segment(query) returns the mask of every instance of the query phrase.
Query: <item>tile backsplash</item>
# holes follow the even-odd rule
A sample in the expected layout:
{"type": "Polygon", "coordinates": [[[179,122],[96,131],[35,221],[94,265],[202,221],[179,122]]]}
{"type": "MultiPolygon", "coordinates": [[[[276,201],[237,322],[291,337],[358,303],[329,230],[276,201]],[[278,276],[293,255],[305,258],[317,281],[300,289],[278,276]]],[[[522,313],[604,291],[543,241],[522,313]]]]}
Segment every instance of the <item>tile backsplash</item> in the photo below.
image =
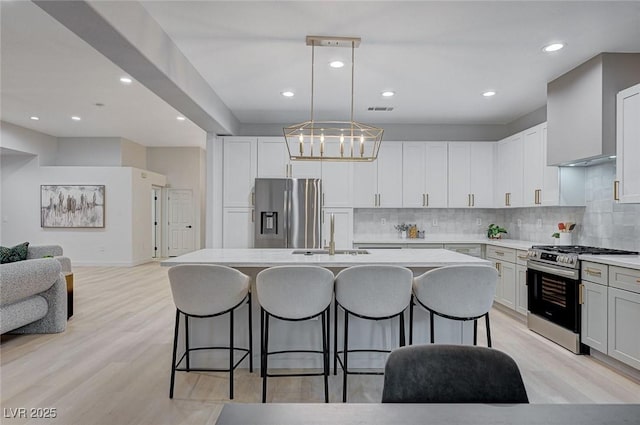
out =
{"type": "Polygon", "coordinates": [[[484,236],[489,223],[495,223],[504,227],[508,230],[507,238],[525,240],[545,244],[552,244],[554,240],[551,236],[557,229],[557,222],[576,222],[576,227],[572,233],[574,244],[640,251],[640,204],[619,204],[612,200],[612,189],[615,176],[615,163],[606,163],[586,168],[586,207],[548,207],[497,209],[354,209],[354,239],[386,239],[398,237],[393,225],[400,223],[417,224],[419,230],[425,230],[428,235],[461,234],[465,235],[484,236]]]}

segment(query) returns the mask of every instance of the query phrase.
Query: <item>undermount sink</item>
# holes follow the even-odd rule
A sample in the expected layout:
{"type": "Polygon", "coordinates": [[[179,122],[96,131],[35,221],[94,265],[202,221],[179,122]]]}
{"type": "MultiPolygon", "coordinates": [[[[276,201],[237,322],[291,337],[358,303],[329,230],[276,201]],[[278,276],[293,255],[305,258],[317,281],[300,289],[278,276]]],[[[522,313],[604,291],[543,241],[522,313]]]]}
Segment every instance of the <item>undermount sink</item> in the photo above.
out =
{"type": "MultiPolygon", "coordinates": [[[[297,255],[315,255],[322,254],[326,255],[329,254],[329,250],[323,249],[297,249],[292,251],[292,254],[297,255]]],[[[369,254],[369,251],[361,249],[353,249],[351,250],[335,250],[335,255],[360,255],[369,254]]]]}

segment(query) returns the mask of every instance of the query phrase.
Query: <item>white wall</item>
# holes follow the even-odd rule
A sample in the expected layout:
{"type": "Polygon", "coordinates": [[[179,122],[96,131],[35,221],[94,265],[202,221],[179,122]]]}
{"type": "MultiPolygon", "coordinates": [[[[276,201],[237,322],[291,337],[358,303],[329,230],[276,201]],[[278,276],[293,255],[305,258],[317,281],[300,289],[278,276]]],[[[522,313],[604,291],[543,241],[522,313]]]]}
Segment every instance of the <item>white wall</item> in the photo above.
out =
{"type": "Polygon", "coordinates": [[[58,142],[57,138],[6,122],[0,120],[0,146],[3,150],[8,149],[12,151],[39,156],[39,163],[42,165],[55,165],[58,142]]]}
{"type": "Polygon", "coordinates": [[[142,169],[146,169],[147,165],[147,148],[130,140],[122,138],[120,143],[121,157],[120,164],[121,166],[138,168],[142,169]]]}
{"type": "Polygon", "coordinates": [[[73,137],[71,138],[59,138],[55,165],[66,166],[121,166],[121,138],[117,137],[73,137]]]}

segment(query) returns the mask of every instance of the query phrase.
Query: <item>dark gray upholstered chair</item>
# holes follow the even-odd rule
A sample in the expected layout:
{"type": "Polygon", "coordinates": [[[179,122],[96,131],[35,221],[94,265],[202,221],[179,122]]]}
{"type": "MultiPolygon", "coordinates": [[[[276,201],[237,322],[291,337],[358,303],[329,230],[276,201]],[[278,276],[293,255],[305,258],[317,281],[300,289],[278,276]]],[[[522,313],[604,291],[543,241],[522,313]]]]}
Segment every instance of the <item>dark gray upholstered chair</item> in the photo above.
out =
{"type": "Polygon", "coordinates": [[[528,403],[528,399],[521,375],[515,361],[505,353],[491,348],[463,345],[416,345],[396,349],[388,357],[385,369],[382,403],[528,403]]]}

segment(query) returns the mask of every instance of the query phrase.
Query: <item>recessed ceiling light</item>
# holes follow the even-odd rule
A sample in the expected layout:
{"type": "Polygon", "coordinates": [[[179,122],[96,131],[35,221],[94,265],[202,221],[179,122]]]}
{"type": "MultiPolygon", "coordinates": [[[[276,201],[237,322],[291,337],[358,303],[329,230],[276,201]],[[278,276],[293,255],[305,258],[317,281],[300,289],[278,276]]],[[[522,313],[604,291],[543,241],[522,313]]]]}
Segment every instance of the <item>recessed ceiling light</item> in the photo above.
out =
{"type": "Polygon", "coordinates": [[[554,52],[560,50],[564,47],[564,44],[562,43],[553,43],[544,47],[543,50],[545,52],[554,52]]]}
{"type": "Polygon", "coordinates": [[[340,68],[344,67],[344,62],[336,60],[329,63],[329,66],[333,68],[340,68]]]}
{"type": "Polygon", "coordinates": [[[31,116],[30,119],[35,121],[39,120],[39,117],[35,116],[31,116]]]}
{"type": "Polygon", "coordinates": [[[81,119],[81,117],[77,116],[72,116],[71,119],[75,121],[80,121],[81,119]]]}
{"type": "Polygon", "coordinates": [[[185,121],[186,119],[185,117],[181,116],[177,116],[176,119],[180,121],[185,121]]]}
{"type": "Polygon", "coordinates": [[[395,95],[395,92],[393,91],[384,91],[380,94],[384,97],[391,97],[395,95]]]}
{"type": "Polygon", "coordinates": [[[294,95],[295,94],[291,91],[285,91],[281,92],[281,95],[285,97],[293,97],[294,95]]]}
{"type": "Polygon", "coordinates": [[[495,95],[497,93],[494,91],[487,91],[482,94],[485,97],[491,97],[495,95]]]}
{"type": "Polygon", "coordinates": [[[130,84],[132,83],[132,79],[128,77],[121,77],[120,80],[123,84],[130,84]]]}

